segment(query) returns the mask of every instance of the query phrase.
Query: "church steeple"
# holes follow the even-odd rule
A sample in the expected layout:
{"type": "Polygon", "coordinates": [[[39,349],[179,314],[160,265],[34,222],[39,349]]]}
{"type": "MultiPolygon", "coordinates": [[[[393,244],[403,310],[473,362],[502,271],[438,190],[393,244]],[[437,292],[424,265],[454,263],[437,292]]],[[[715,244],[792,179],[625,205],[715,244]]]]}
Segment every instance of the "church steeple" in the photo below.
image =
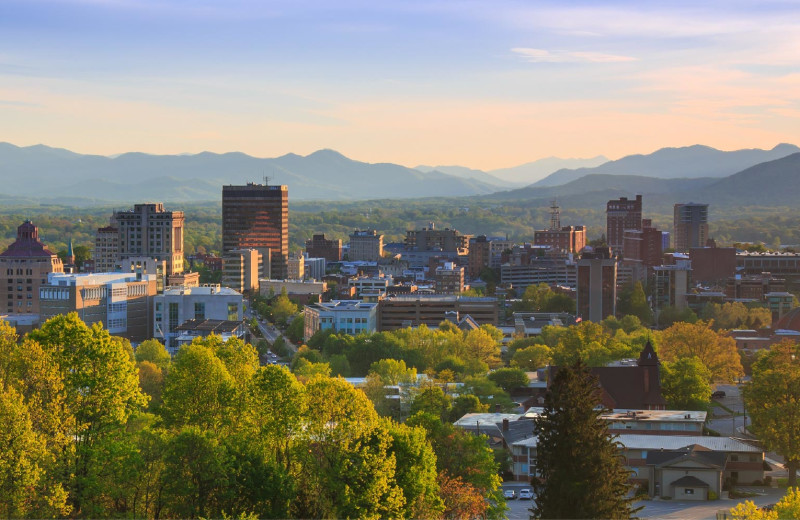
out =
{"type": "Polygon", "coordinates": [[[658,366],[660,363],[658,357],[649,340],[648,340],[645,346],[641,352],[638,362],[638,366],[658,366]]]}
{"type": "Polygon", "coordinates": [[[71,238],[70,237],[68,244],[68,246],[66,256],[66,264],[73,265],[75,265],[75,258],[73,250],[73,243],[71,238]]]}

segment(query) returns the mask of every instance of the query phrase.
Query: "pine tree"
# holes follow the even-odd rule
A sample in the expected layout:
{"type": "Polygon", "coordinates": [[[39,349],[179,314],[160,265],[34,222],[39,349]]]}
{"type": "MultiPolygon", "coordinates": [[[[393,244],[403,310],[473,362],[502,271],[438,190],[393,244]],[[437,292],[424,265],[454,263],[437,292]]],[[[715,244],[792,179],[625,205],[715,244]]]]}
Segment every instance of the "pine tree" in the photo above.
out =
{"type": "Polygon", "coordinates": [[[544,411],[535,421],[534,432],[538,439],[537,447],[536,476],[533,483],[536,497],[531,517],[549,519],[617,519],[630,518],[637,510],[632,507],[631,499],[627,498],[629,473],[623,466],[618,444],[600,419],[598,385],[597,380],[583,363],[579,362],[569,367],[561,367],[557,372],[546,397],[544,411]]]}

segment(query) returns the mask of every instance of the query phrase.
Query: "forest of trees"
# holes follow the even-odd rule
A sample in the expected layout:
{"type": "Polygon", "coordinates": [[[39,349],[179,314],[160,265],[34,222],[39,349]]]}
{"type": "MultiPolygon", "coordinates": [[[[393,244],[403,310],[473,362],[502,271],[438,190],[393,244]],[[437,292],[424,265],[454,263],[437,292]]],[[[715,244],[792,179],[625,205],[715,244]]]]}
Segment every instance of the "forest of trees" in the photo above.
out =
{"type": "MultiPolygon", "coordinates": [[[[290,203],[290,247],[294,252],[303,248],[306,240],[316,233],[345,240],[355,228],[373,228],[385,234],[385,242],[402,241],[407,230],[422,227],[432,220],[442,227],[453,227],[466,234],[504,236],[519,242],[532,241],[535,229],[545,229],[549,224],[549,204],[533,204],[529,201],[478,202],[471,199],[422,199],[413,201],[399,200],[311,203],[300,201],[290,203]]],[[[0,212],[0,248],[15,240],[16,228],[27,218],[39,226],[41,239],[54,251],[65,250],[70,237],[75,246],[93,247],[96,228],[107,225],[114,210],[124,210],[129,208],[112,206],[76,207],[50,205],[7,207],[0,212]]],[[[737,242],[761,243],[768,248],[800,244],[800,210],[794,208],[721,207],[713,209],[708,233],[721,245],[737,242]]],[[[189,254],[199,251],[219,252],[221,248],[221,206],[219,202],[167,204],[167,209],[185,211],[185,251],[189,254]]],[[[589,239],[600,238],[605,232],[605,208],[565,208],[561,209],[561,222],[587,225],[589,239]]],[[[647,214],[661,230],[672,230],[672,215],[651,209],[647,214]]]]}

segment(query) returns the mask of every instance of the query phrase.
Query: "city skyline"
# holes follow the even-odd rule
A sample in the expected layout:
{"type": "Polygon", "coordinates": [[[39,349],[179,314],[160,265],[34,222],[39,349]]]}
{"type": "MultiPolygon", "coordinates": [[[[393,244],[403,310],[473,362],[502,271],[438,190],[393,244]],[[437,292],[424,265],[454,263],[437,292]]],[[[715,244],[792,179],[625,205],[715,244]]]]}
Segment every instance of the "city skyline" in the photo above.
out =
{"type": "Polygon", "coordinates": [[[320,2],[206,2],[113,0],[9,0],[0,9],[0,140],[23,146],[41,143],[85,153],[108,155],[130,151],[160,154],[240,151],[258,157],[275,157],[291,152],[304,155],[326,147],[367,162],[392,162],[408,166],[458,164],[486,170],[513,166],[545,157],[589,157],[602,154],[612,159],[669,146],[704,144],[720,149],[769,148],[781,142],[797,142],[800,113],[800,9],[795,1],[657,4],[619,1],[602,3],[436,2],[373,3],[353,1],[330,5],[320,2]]]}

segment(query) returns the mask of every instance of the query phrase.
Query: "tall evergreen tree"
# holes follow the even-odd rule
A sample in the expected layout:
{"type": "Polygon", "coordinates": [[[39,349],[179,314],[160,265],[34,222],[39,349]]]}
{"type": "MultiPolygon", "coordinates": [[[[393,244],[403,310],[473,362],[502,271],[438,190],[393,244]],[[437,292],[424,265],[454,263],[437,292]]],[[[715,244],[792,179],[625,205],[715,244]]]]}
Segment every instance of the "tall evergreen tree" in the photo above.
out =
{"type": "Polygon", "coordinates": [[[531,517],[549,519],[616,519],[631,518],[636,511],[627,495],[629,472],[624,468],[615,438],[608,432],[605,423],[600,420],[598,385],[597,380],[583,363],[579,362],[571,366],[559,368],[546,397],[544,411],[535,421],[534,434],[538,437],[536,471],[537,478],[533,481],[536,497],[531,517]]]}

